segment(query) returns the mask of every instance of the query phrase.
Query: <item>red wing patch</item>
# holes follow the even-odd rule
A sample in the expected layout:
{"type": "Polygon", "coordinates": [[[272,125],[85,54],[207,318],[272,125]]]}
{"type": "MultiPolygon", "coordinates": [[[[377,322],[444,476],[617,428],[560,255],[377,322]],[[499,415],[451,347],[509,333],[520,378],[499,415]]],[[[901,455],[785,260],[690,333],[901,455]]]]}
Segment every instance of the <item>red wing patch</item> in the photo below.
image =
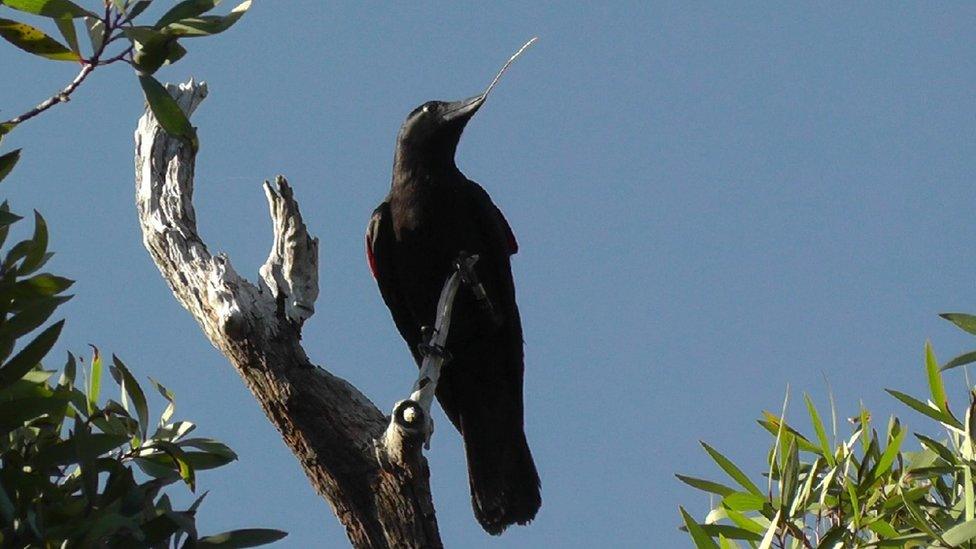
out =
{"type": "Polygon", "coordinates": [[[376,261],[373,253],[369,231],[365,236],[365,243],[366,255],[369,268],[374,279],[378,279],[377,276],[376,261]]]}

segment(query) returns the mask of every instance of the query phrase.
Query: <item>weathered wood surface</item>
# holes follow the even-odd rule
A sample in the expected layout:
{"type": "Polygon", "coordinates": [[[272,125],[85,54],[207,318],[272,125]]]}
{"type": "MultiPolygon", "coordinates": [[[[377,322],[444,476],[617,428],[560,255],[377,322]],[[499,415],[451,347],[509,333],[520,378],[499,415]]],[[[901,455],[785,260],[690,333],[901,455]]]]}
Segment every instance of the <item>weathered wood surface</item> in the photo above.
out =
{"type": "MultiPolygon", "coordinates": [[[[192,201],[195,154],[188,142],[168,136],[147,107],[135,133],[136,200],[145,246],[179,302],[191,313],[214,346],[226,356],[302,466],[315,490],[329,502],[355,547],[441,547],[441,543],[429,489],[427,465],[420,448],[427,435],[425,428],[400,437],[387,432],[390,420],[353,386],[310,362],[300,343],[302,323],[313,314],[318,291],[318,240],[308,234],[292,190],[283,177],[265,186],[273,222],[273,247],[256,286],[236,273],[225,254],[213,255],[199,235],[192,201]]],[[[191,82],[168,88],[185,112],[191,114],[207,95],[206,84],[191,82]]]]}

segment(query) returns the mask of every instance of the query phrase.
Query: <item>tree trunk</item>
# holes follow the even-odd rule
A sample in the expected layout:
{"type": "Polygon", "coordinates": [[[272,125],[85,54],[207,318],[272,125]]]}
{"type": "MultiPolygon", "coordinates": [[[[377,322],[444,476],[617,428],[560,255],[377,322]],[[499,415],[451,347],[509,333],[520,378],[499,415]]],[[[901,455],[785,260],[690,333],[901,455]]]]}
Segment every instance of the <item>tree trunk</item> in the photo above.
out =
{"type": "MultiPolygon", "coordinates": [[[[355,547],[442,547],[428,482],[429,470],[420,449],[429,429],[405,429],[415,418],[413,412],[402,418],[403,402],[398,403],[392,421],[353,386],[310,362],[300,343],[302,323],[313,314],[318,291],[318,240],[308,234],[291,188],[282,176],[264,186],[274,224],[274,241],[268,260],[261,269],[257,286],[238,275],[225,255],[212,255],[198,234],[192,200],[195,154],[190,142],[167,135],[148,107],[135,132],[136,201],[145,245],[177,299],[192,314],[214,346],[226,356],[302,466],[315,490],[329,502],[355,547]]],[[[208,94],[206,84],[191,82],[167,88],[188,116],[208,94]]]]}

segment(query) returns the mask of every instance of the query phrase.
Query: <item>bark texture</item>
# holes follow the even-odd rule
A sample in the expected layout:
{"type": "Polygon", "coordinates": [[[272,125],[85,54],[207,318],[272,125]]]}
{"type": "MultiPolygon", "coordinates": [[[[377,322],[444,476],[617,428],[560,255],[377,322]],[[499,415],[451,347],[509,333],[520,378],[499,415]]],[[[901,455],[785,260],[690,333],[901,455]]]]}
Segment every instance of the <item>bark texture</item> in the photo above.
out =
{"type": "MultiPolygon", "coordinates": [[[[399,431],[395,426],[404,406],[399,406],[391,421],[355,387],[310,362],[300,343],[302,323],[313,314],[318,291],[318,240],[308,234],[290,185],[281,177],[265,187],[273,223],[273,245],[257,286],[237,274],[225,254],[212,255],[198,233],[192,200],[195,154],[189,142],[168,136],[148,108],[139,121],[135,137],[136,200],[145,246],[177,299],[191,313],[214,346],[227,357],[299,461],[315,490],[328,501],[355,547],[441,547],[428,481],[429,473],[421,448],[427,429],[399,431]]],[[[207,95],[206,84],[191,82],[167,88],[189,116],[207,95]]]]}

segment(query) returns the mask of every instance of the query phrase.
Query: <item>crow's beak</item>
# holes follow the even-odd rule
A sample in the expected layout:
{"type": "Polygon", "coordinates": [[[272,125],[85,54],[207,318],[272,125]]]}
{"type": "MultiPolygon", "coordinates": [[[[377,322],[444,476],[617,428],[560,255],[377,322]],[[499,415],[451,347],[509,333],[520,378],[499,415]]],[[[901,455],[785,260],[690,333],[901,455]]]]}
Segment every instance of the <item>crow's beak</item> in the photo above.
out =
{"type": "Polygon", "coordinates": [[[482,106],[488,94],[484,93],[477,96],[459,101],[449,103],[444,106],[442,118],[445,122],[460,121],[465,124],[477,111],[482,106]]]}

